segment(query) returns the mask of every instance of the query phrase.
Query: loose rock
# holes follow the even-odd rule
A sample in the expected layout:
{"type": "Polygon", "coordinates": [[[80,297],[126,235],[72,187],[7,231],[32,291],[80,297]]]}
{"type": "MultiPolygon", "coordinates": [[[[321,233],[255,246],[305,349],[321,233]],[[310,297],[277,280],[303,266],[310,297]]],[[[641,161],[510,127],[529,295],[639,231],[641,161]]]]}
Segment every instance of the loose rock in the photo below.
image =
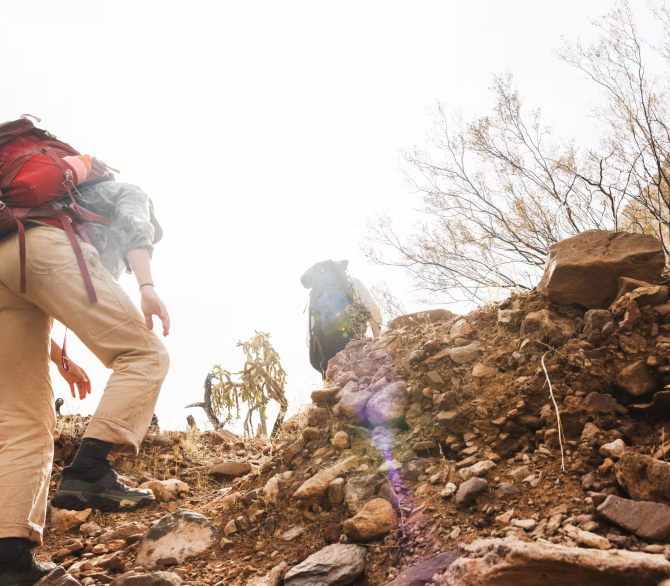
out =
{"type": "Polygon", "coordinates": [[[397,522],[397,517],[393,506],[386,500],[379,498],[372,500],[365,504],[361,510],[352,518],[347,520],[343,525],[343,530],[346,535],[355,541],[360,541],[364,542],[380,538],[388,534],[395,526],[397,522]]]}
{"type": "Polygon", "coordinates": [[[146,533],[140,545],[137,558],[137,564],[150,568],[158,559],[173,557],[179,562],[202,553],[218,541],[218,533],[215,527],[201,514],[188,510],[180,510],[163,518],[146,533]]]}
{"type": "Polygon", "coordinates": [[[613,555],[609,552],[596,549],[584,549],[551,544],[497,539],[475,541],[468,545],[462,545],[464,556],[454,561],[444,574],[436,577],[434,581],[436,586],[477,586],[485,584],[513,585],[520,584],[551,586],[611,586],[615,585],[655,586],[664,579],[670,577],[670,563],[663,556],[620,551],[613,555]]]}
{"type": "Polygon", "coordinates": [[[631,452],[625,452],[615,467],[616,477],[620,485],[626,490],[633,500],[659,502],[670,504],[670,464],[655,459],[651,457],[631,452]]]}
{"type": "Polygon", "coordinates": [[[459,506],[467,504],[471,502],[480,494],[487,490],[488,484],[486,480],[478,477],[474,477],[461,484],[455,496],[454,502],[459,506]]]}
{"type": "Polygon", "coordinates": [[[144,489],[148,489],[152,491],[155,497],[158,502],[170,502],[187,495],[189,491],[189,485],[177,479],[170,479],[165,481],[155,480],[141,484],[139,488],[144,489]]]}
{"type": "Polygon", "coordinates": [[[348,449],[350,445],[350,438],[348,434],[343,431],[339,431],[333,436],[332,443],[332,447],[337,450],[341,450],[348,449]]]}
{"type": "Polygon", "coordinates": [[[664,541],[670,537],[670,507],[661,503],[635,501],[624,499],[614,495],[609,495],[597,509],[598,514],[608,521],[630,532],[643,539],[658,541],[664,541]]]}
{"type": "Polygon", "coordinates": [[[638,361],[623,369],[619,373],[617,377],[617,385],[631,396],[635,397],[639,397],[651,392],[656,389],[656,384],[653,378],[647,368],[646,363],[642,361],[638,361]]]}
{"type": "Polygon", "coordinates": [[[209,469],[209,474],[213,476],[226,476],[237,477],[246,475],[252,471],[252,465],[247,462],[241,462],[229,461],[227,462],[222,462],[213,466],[209,469]]]}
{"type": "Polygon", "coordinates": [[[367,550],[363,547],[355,545],[333,544],[322,549],[309,557],[303,562],[291,569],[284,577],[284,586],[345,586],[355,580],[365,569],[367,550]]]}
{"type": "Polygon", "coordinates": [[[354,469],[360,464],[357,456],[352,456],[329,468],[319,472],[300,486],[293,496],[295,499],[305,499],[317,496],[324,496],[330,483],[336,478],[354,469]]]}
{"type": "Polygon", "coordinates": [[[372,397],[367,404],[366,409],[366,416],[369,422],[373,425],[398,425],[404,422],[405,415],[408,405],[408,400],[406,392],[406,383],[403,381],[398,381],[387,386],[372,397]]]}

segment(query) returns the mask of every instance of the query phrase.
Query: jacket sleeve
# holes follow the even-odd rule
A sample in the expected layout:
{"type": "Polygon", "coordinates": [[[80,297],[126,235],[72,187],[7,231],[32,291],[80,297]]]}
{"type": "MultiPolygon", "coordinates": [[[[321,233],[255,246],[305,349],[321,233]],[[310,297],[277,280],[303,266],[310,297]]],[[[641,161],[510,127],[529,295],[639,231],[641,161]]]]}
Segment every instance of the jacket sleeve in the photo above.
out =
{"type": "Polygon", "coordinates": [[[102,182],[93,186],[97,194],[112,205],[113,209],[110,219],[109,233],[120,254],[124,259],[131,250],[142,248],[148,250],[151,255],[153,251],[154,229],[150,221],[150,200],[147,194],[137,186],[131,184],[115,182],[102,182]]]}

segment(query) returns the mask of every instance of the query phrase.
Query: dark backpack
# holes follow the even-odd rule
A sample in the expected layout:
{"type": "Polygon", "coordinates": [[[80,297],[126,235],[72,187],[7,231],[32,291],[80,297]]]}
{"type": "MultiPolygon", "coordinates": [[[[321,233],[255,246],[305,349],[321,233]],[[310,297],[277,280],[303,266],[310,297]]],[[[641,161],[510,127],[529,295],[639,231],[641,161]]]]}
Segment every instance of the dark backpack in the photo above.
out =
{"type": "MultiPolygon", "coordinates": [[[[73,247],[90,301],[96,303],[97,297],[77,239],[76,233],[87,243],[91,243],[87,229],[91,221],[108,224],[108,220],[84,210],[78,206],[72,194],[74,170],[62,159],[68,156],[76,156],[82,154],[44,130],[38,128],[24,115],[21,119],[0,124],[0,239],[15,232],[19,232],[20,272],[20,292],[26,293],[26,251],[24,222],[30,220],[39,221],[60,227],[65,231],[73,247]],[[72,207],[54,206],[54,202],[66,193],[70,195],[72,207]]],[[[111,169],[95,158],[91,162],[91,170],[83,185],[99,181],[113,180],[111,169]]]]}
{"type": "Polygon", "coordinates": [[[344,261],[336,262],[329,260],[314,264],[301,278],[301,282],[305,288],[310,289],[309,313],[310,321],[310,338],[319,337],[342,337],[350,340],[359,337],[364,334],[371,316],[367,309],[357,300],[353,285],[346,269],[348,262],[344,261]]]}

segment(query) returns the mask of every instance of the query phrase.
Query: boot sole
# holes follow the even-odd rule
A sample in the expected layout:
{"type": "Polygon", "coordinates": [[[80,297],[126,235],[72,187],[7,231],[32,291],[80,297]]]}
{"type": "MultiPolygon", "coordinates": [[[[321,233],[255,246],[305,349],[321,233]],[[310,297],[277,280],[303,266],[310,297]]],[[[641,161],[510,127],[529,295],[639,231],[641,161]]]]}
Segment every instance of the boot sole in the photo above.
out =
{"type": "Polygon", "coordinates": [[[88,509],[93,509],[105,512],[130,511],[142,508],[156,502],[155,497],[150,497],[146,496],[138,499],[132,499],[102,495],[98,495],[90,499],[81,493],[56,495],[51,501],[51,506],[58,509],[81,511],[88,509]]]}

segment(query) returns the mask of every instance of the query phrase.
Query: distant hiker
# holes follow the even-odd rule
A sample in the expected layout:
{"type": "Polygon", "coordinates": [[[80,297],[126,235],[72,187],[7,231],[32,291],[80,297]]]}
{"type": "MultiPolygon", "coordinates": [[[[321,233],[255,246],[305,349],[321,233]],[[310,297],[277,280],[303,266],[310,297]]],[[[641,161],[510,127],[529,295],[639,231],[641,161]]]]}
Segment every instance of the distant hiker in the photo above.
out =
{"type": "Polygon", "coordinates": [[[302,275],[301,284],[310,291],[308,333],[310,364],[325,377],[328,361],[344,348],[348,342],[364,336],[369,323],[375,338],[380,336],[381,314],[370,293],[360,280],[349,276],[347,270],[348,260],[337,261],[327,260],[316,264],[302,275]]]}
{"type": "Polygon", "coordinates": [[[75,384],[82,399],[91,391],[87,375],[67,358],[66,348],[49,343],[53,318],[67,326],[113,372],[72,464],[63,470],[63,477],[51,503],[53,507],[80,510],[91,508],[106,511],[132,509],[154,501],[152,491],[129,488],[119,480],[106,459],[110,452],[136,454],[152,417],[169,362],[167,351],[153,330],[153,315],[161,319],[164,335],[169,334],[170,322],[166,307],[156,293],[151,273],[151,252],[162,235],[147,195],[136,186],[115,182],[109,168],[96,159],[89,158],[23,118],[0,126],[0,586],[31,586],[51,569],[34,561],[29,548],[42,542],[53,456],[54,399],[49,378],[48,359],[51,353],[74,391],[75,384]],[[123,269],[134,272],[142,295],[140,313],[116,280],[123,269]]]}

